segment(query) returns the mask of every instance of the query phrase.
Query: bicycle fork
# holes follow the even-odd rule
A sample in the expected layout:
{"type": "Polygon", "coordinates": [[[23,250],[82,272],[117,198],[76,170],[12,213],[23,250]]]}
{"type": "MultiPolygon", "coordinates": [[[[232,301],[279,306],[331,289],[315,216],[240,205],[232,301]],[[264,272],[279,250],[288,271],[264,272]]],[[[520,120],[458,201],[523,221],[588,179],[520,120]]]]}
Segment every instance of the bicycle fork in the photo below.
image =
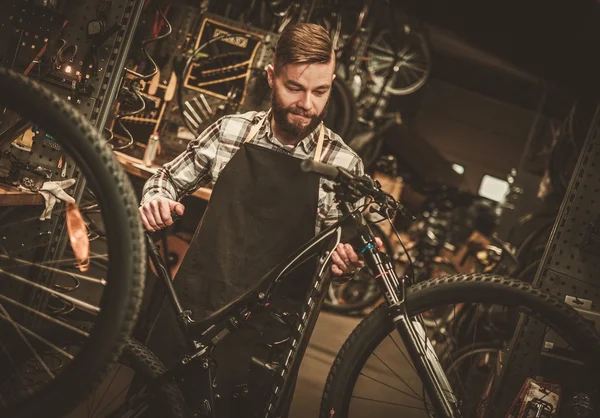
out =
{"type": "Polygon", "coordinates": [[[458,408],[458,403],[431,343],[427,337],[425,330],[419,322],[411,322],[405,307],[405,300],[402,290],[401,284],[388,255],[377,250],[373,242],[364,242],[361,252],[365,255],[365,260],[371,269],[388,304],[391,317],[396,329],[399,333],[418,374],[422,381],[427,394],[435,412],[435,418],[458,418],[463,417],[458,408]]]}

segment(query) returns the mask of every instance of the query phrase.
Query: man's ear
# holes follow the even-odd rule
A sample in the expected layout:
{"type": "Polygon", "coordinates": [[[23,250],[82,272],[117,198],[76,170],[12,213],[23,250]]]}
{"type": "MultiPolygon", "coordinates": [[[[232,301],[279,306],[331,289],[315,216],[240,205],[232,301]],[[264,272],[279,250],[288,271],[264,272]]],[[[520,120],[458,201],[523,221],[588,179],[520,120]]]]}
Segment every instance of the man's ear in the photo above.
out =
{"type": "Polygon", "coordinates": [[[274,86],[274,68],[272,64],[269,64],[266,70],[268,82],[269,85],[272,89],[274,86]]]}
{"type": "Polygon", "coordinates": [[[333,75],[332,81],[335,80],[336,76],[335,72],[333,75]]]}

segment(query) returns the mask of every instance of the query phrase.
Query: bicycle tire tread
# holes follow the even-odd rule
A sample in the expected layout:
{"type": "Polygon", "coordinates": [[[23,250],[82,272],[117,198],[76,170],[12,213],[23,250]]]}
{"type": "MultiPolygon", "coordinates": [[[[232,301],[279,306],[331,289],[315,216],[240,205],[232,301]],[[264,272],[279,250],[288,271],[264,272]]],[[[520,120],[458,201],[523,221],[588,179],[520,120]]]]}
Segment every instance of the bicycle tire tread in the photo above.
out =
{"type": "MultiPolygon", "coordinates": [[[[136,340],[129,339],[121,357],[125,364],[133,366],[137,372],[143,369],[146,378],[157,378],[167,370],[159,359],[146,347],[136,340]]],[[[166,409],[160,412],[167,413],[166,417],[171,418],[184,418],[188,416],[186,411],[185,402],[182,395],[175,382],[168,382],[160,386],[160,395],[164,398],[160,401],[166,409]]]]}

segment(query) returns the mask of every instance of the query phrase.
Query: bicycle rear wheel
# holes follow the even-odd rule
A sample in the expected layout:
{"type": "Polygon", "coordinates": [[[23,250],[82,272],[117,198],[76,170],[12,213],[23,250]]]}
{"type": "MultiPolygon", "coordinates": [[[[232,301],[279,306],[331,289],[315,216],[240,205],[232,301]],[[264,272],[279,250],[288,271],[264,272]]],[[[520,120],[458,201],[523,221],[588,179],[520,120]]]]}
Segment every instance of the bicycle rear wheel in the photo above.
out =
{"type": "MultiPolygon", "coordinates": [[[[460,316],[437,330],[438,334],[429,332],[428,337],[438,357],[444,359],[443,365],[451,369],[452,375],[447,372],[448,381],[452,382],[461,377],[460,387],[452,386],[456,396],[465,393],[472,395],[469,399],[462,399],[463,417],[473,417],[482,412],[487,417],[506,416],[493,402],[494,410],[488,410],[490,398],[484,398],[488,375],[481,372],[480,364],[475,342],[481,343],[489,354],[499,349],[498,340],[509,341],[513,336],[506,331],[514,330],[515,310],[523,312],[552,329],[566,341],[587,361],[584,371],[591,376],[587,381],[582,374],[570,383],[582,390],[588,384],[597,385],[593,377],[598,369],[597,359],[600,352],[600,336],[576,311],[525,283],[498,276],[475,274],[449,276],[420,283],[412,287],[406,297],[407,310],[411,317],[431,309],[450,304],[464,304],[486,308],[477,310],[463,309],[462,313],[475,312],[473,316],[460,316]],[[473,318],[486,318],[485,326],[479,327],[473,322],[473,318]],[[477,330],[479,341],[469,340],[469,330],[477,330]],[[455,361],[465,357],[465,350],[470,358],[458,368],[455,361]],[[507,312],[500,309],[490,310],[491,306],[510,308],[507,312]],[[437,339],[442,332],[453,339],[437,339]],[[498,329],[490,333],[490,325],[498,329]]],[[[397,336],[386,306],[380,306],[361,322],[348,338],[334,361],[325,385],[320,412],[321,417],[351,418],[365,416],[390,417],[408,413],[412,417],[430,417],[433,410],[426,396],[421,382],[406,354],[402,352],[402,342],[397,336]]],[[[541,349],[543,341],[533,349],[541,349]]]]}
{"type": "MultiPolygon", "coordinates": [[[[33,356],[50,378],[48,384],[12,398],[0,392],[0,417],[63,417],[94,388],[111,364],[116,361],[134,325],[141,300],[145,268],[145,250],[136,196],[123,170],[113,158],[111,150],[99,133],[75,108],[39,84],[5,68],[0,68],[0,103],[30,122],[31,127],[29,148],[15,144],[24,138],[3,138],[9,147],[4,149],[28,176],[34,177],[29,170],[36,165],[45,175],[42,184],[35,187],[58,186],[68,179],[73,179],[73,194],[79,203],[79,212],[86,221],[79,224],[79,239],[89,241],[89,270],[82,269],[77,249],[71,241],[74,237],[67,224],[71,218],[60,199],[56,200],[54,208],[47,206],[41,218],[43,199],[34,192],[22,193],[28,204],[4,201],[0,208],[0,236],[11,237],[0,244],[0,387],[9,379],[23,356],[33,356]],[[57,350],[58,346],[43,335],[53,335],[52,328],[69,331],[86,339],[76,356],[72,356],[60,373],[54,373],[37,352],[39,345],[57,350]],[[93,329],[89,332],[77,329],[72,319],[93,321],[93,329]]],[[[56,188],[51,194],[56,193],[64,197],[56,188]]]]}

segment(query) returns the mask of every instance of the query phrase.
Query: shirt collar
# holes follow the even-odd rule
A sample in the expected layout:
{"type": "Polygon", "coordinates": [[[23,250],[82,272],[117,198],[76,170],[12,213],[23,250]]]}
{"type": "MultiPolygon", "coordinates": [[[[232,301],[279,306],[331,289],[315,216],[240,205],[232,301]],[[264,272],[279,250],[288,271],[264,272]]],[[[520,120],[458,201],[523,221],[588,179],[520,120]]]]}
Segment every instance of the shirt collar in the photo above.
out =
{"type": "MultiPolygon", "coordinates": [[[[297,146],[301,146],[306,153],[309,154],[314,150],[317,145],[320,127],[322,125],[318,125],[312,132],[299,142],[297,146]]],[[[268,140],[272,143],[281,147],[281,143],[274,138],[273,132],[271,128],[271,124],[272,110],[270,109],[266,112],[267,119],[265,123],[259,131],[258,136],[261,137],[265,135],[268,140]]],[[[260,119],[265,114],[260,114],[260,116],[256,119],[254,123],[258,123],[260,119]]]]}

